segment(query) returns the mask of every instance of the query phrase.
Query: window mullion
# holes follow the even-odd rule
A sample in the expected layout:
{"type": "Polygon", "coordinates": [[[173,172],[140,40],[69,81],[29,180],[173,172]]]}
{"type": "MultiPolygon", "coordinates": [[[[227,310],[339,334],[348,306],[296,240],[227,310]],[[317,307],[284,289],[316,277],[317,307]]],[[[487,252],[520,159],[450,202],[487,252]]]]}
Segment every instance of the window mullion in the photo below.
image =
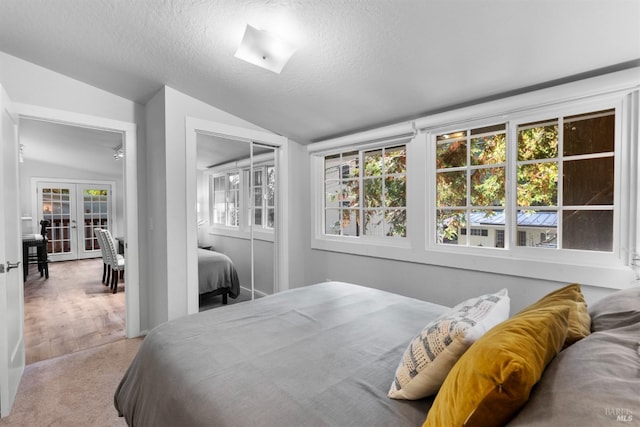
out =
{"type": "Polygon", "coordinates": [[[465,223],[466,233],[466,246],[470,246],[471,238],[471,215],[472,211],[471,206],[471,175],[472,171],[471,164],[471,129],[466,129],[466,170],[467,174],[466,197],[466,202],[465,211],[466,219],[465,223]]]}
{"type": "Polygon", "coordinates": [[[365,223],[364,222],[365,197],[364,174],[365,165],[364,160],[364,150],[359,150],[358,157],[359,155],[359,168],[358,185],[359,191],[358,198],[359,196],[358,205],[359,208],[357,213],[358,219],[359,229],[357,235],[358,237],[362,237],[364,234],[365,223]]]}
{"type": "Polygon", "coordinates": [[[557,154],[558,170],[558,181],[557,186],[558,190],[556,207],[557,223],[556,233],[557,237],[557,245],[556,249],[560,250],[564,248],[563,239],[563,222],[564,204],[563,200],[564,186],[563,172],[564,166],[564,121],[564,117],[558,117],[558,150],[557,154]]]}
{"type": "Polygon", "coordinates": [[[507,122],[505,125],[506,144],[505,148],[506,150],[505,193],[506,206],[504,208],[505,225],[504,229],[505,235],[505,250],[511,250],[516,247],[515,242],[516,217],[515,212],[517,212],[517,137],[516,126],[513,126],[512,122],[507,122]]]}

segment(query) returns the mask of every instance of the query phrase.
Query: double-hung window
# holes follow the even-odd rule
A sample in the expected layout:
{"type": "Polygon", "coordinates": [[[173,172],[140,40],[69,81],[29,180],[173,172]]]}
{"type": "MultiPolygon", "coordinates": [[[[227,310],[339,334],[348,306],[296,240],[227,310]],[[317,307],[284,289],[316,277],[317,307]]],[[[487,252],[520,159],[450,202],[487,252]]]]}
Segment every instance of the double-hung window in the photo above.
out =
{"type": "Polygon", "coordinates": [[[324,234],[329,235],[358,237],[407,237],[407,215],[406,194],[407,184],[406,145],[395,145],[358,150],[353,150],[324,156],[324,198],[323,202],[324,224],[324,234]]]}

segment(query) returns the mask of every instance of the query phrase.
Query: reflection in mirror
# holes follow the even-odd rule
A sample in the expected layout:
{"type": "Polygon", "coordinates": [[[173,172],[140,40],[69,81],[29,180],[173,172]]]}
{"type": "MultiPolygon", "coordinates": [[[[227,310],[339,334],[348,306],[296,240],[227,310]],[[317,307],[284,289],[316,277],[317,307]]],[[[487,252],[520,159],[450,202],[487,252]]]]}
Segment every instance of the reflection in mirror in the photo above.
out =
{"type": "Polygon", "coordinates": [[[197,133],[197,198],[198,268],[200,303],[200,311],[224,304],[230,296],[229,302],[243,301],[270,294],[274,292],[275,259],[274,255],[275,207],[276,193],[274,148],[243,141],[197,133]]]}
{"type": "Polygon", "coordinates": [[[250,203],[253,214],[249,216],[252,220],[251,234],[253,265],[254,298],[258,295],[270,294],[274,292],[275,264],[275,213],[276,199],[275,148],[253,142],[251,146],[252,151],[250,181],[250,203]]]}

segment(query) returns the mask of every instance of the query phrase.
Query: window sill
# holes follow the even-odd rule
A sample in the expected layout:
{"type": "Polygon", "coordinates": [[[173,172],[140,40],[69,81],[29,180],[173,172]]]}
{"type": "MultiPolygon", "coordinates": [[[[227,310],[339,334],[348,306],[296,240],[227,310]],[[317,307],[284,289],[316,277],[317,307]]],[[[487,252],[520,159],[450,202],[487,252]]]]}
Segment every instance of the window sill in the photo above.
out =
{"type": "Polygon", "coordinates": [[[527,258],[497,249],[488,254],[485,247],[482,253],[471,247],[461,251],[454,252],[448,248],[417,249],[411,245],[408,239],[392,239],[388,242],[364,242],[360,239],[336,238],[329,236],[313,237],[311,249],[399,261],[504,275],[537,279],[565,283],[578,283],[584,285],[616,289],[622,289],[630,286],[635,277],[632,269],[620,263],[599,264],[590,262],[583,257],[581,253],[577,253],[575,259],[560,261],[556,258],[540,259],[527,258]]]}
{"type": "MultiPolygon", "coordinates": [[[[238,228],[230,227],[210,227],[207,234],[213,235],[248,240],[251,238],[250,230],[242,230],[238,228]]],[[[267,231],[258,230],[254,230],[253,236],[255,240],[271,242],[274,242],[274,234],[273,230],[267,231]]]]}

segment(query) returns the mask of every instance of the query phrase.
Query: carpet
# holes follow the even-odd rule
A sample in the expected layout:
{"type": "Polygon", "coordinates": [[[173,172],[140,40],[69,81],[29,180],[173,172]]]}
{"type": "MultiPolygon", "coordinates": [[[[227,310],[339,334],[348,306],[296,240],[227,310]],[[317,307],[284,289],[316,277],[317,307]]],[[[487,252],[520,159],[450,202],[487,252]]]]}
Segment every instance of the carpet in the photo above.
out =
{"type": "Polygon", "coordinates": [[[142,342],[142,338],[121,340],[67,355],[30,364],[25,369],[11,415],[0,420],[0,426],[98,426],[105,427],[126,426],[124,419],[118,416],[113,404],[113,397],[117,386],[142,342]]]}

